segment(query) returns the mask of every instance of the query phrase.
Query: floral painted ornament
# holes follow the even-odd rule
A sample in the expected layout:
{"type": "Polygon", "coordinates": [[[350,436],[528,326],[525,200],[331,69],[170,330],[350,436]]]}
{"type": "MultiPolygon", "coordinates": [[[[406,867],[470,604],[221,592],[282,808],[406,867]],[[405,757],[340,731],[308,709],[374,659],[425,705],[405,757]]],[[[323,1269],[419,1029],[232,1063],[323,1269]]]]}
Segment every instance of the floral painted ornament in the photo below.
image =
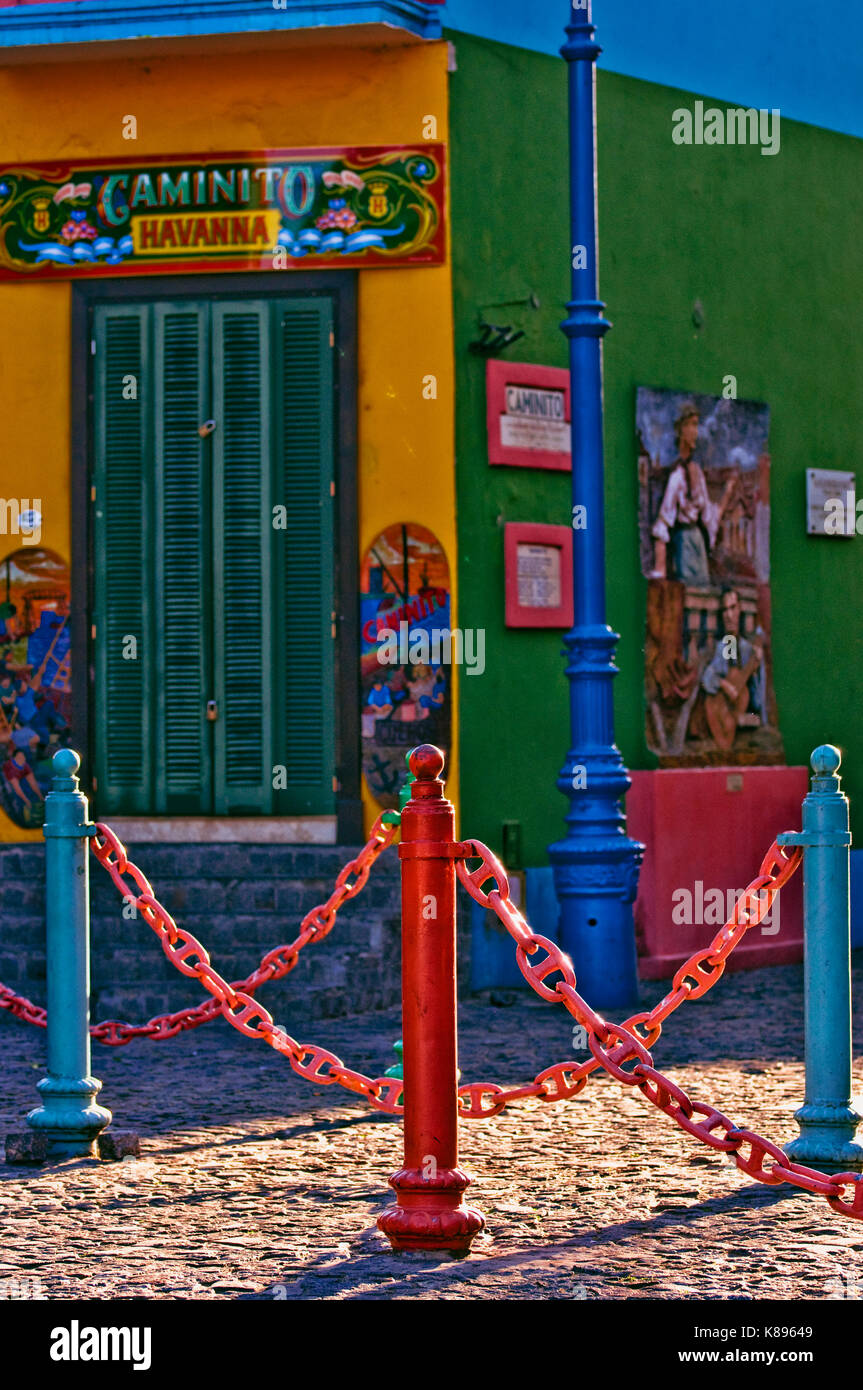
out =
{"type": "Polygon", "coordinates": [[[79,241],[87,241],[95,239],[99,234],[97,229],[87,222],[86,208],[81,210],[71,210],[69,219],[60,230],[60,237],[63,242],[69,244],[79,241]]]}

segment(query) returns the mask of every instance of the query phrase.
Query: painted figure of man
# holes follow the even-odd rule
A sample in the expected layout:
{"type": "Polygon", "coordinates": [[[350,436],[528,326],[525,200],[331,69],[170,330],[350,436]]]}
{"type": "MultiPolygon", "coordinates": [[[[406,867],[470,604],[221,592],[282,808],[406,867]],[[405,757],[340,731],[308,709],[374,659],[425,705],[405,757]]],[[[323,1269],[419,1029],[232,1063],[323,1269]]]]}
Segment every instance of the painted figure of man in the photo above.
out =
{"type": "Polygon", "coordinates": [[[371,713],[376,720],[388,717],[394,709],[394,700],[389,686],[384,680],[383,675],[375,675],[367,700],[367,712],[371,713]]]}
{"type": "Polygon", "coordinates": [[[27,807],[31,800],[44,801],[44,796],[23,750],[9,747],[7,760],[2,765],[2,774],[10,791],[27,807]],[[29,800],[22,787],[22,782],[33,793],[29,800]]]}
{"type": "Polygon", "coordinates": [[[701,682],[705,695],[705,713],[712,737],[720,750],[727,752],[732,748],[738,727],[758,725],[762,722],[763,706],[763,649],[757,635],[752,643],[740,634],[741,608],[739,595],[734,588],[726,588],[721,595],[721,618],[723,633],[719,640],[713,657],[703,672],[701,682]]]}
{"type": "Polygon", "coordinates": [[[730,502],[736,479],[729,478],[719,504],[710,501],[704,472],[694,457],[698,436],[699,412],[693,403],[687,403],[681,409],[674,423],[677,457],[672,467],[656,521],[652,528],[654,543],[654,567],[650,578],[674,577],[689,585],[709,586],[708,546],[713,547],[723,514],[730,502]],[[670,542],[674,575],[667,576],[667,549],[670,542]]]}

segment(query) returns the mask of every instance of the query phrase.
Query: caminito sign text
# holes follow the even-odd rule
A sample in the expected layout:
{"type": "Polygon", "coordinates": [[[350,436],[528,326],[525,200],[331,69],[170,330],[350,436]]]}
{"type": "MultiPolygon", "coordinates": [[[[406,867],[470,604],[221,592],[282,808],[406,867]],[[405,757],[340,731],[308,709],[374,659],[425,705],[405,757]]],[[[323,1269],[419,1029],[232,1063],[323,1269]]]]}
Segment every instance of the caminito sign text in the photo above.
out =
{"type": "Polygon", "coordinates": [[[251,154],[64,164],[0,166],[0,279],[115,274],[253,269],[274,270],[296,267],[435,265],[444,260],[444,146],[433,142],[414,147],[282,150],[251,154]]]}

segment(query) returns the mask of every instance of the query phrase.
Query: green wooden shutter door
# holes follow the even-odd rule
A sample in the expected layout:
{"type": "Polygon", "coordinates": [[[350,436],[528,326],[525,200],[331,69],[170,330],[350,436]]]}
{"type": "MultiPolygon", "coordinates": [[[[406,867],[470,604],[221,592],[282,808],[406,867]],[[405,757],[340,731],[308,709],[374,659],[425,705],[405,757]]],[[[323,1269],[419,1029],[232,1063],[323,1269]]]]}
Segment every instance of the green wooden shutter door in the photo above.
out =
{"type": "Polygon", "coordinates": [[[213,413],[218,426],[214,435],[213,522],[214,548],[214,681],[219,714],[214,730],[215,814],[269,813],[272,809],[272,692],[273,646],[271,588],[272,521],[270,495],[269,333],[267,303],[255,301],[213,303],[213,413]]]}
{"type": "Polygon", "coordinates": [[[94,587],[96,686],[96,768],[100,809],[107,812],[187,814],[332,814],[335,746],[333,607],[334,567],[332,310],[328,298],[290,297],[282,300],[183,302],[96,308],[94,587]],[[216,430],[202,441],[197,427],[212,414],[216,430]],[[273,527],[273,507],[284,507],[287,525],[273,527]],[[206,721],[206,702],[217,701],[217,722],[206,721]],[[130,637],[137,642],[136,660],[123,654],[130,637]],[[137,392],[122,392],[131,376],[137,392]]]}
{"type": "Polygon", "coordinates": [[[274,763],[286,768],[286,788],[275,791],[275,809],[282,814],[333,814],[335,807],[333,777],[335,766],[335,673],[332,629],[334,598],[334,503],[332,495],[334,427],[332,308],[328,297],[278,300],[270,306],[276,327],[274,410],[277,426],[274,501],[286,508],[286,528],[274,530],[277,578],[276,589],[279,630],[276,645],[274,763]]]}
{"type": "Polygon", "coordinates": [[[94,380],[94,463],[93,538],[94,587],[93,598],[95,686],[94,720],[97,730],[94,764],[99,808],[103,812],[150,810],[153,743],[152,694],[154,676],[148,593],[150,578],[146,543],[154,520],[147,462],[151,448],[148,408],[151,395],[148,309],[138,306],[99,307],[94,315],[93,332],[96,349],[94,380]]]}
{"type": "Polygon", "coordinates": [[[211,436],[203,440],[197,431],[208,415],[208,305],[192,303],[158,303],[154,308],[154,481],[156,525],[152,531],[156,678],[155,810],[175,814],[210,813],[212,802],[212,764],[205,704],[210,695],[211,637],[210,552],[211,436]]]}

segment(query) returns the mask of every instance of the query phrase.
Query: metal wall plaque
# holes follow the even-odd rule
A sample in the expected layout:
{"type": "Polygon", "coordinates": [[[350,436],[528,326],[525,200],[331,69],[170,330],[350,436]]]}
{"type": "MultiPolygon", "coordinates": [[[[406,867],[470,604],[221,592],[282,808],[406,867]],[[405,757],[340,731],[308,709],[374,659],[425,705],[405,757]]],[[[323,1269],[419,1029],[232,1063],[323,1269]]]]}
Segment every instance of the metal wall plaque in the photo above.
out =
{"type": "Polygon", "coordinates": [[[517,544],[517,587],[519,608],[559,608],[561,601],[561,550],[559,546],[531,544],[517,544]]]}
{"type": "Polygon", "coordinates": [[[856,512],[856,474],[849,472],[809,468],[806,472],[807,490],[807,534],[847,537],[855,536],[856,512]]]}
{"type": "Polygon", "coordinates": [[[504,533],[505,569],[505,619],[507,627],[569,627],[573,620],[572,531],[570,527],[531,523],[506,523],[504,533]]]}
{"type": "Polygon", "coordinates": [[[570,379],[566,369],[505,361],[491,360],[487,363],[487,423],[489,463],[565,471],[571,468],[570,379]]]}

